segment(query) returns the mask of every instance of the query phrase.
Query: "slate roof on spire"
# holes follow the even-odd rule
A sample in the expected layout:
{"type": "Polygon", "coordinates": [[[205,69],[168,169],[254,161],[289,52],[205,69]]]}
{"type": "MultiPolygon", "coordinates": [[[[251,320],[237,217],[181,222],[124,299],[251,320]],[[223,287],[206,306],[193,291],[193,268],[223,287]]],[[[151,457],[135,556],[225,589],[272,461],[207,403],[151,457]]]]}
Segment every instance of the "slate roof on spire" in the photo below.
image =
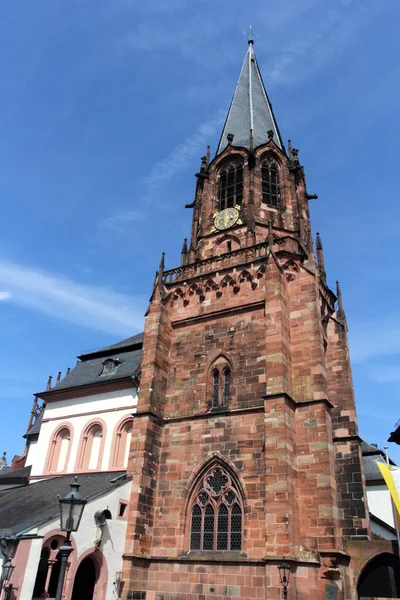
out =
{"type": "Polygon", "coordinates": [[[254,148],[268,141],[268,131],[272,130],[274,134],[274,142],[280,149],[284,148],[276,121],[262,79],[253,48],[253,42],[250,41],[236,88],[224,126],[216,155],[220,154],[228,145],[227,134],[234,134],[232,146],[241,146],[250,149],[250,129],[253,129],[254,143],[254,148]]]}

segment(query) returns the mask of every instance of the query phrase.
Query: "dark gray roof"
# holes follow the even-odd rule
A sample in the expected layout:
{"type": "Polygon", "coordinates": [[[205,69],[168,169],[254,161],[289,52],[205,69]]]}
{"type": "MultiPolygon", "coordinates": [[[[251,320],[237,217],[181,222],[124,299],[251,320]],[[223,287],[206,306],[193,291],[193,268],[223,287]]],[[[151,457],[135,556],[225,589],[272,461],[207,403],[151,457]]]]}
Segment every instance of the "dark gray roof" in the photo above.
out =
{"type": "MultiPolygon", "coordinates": [[[[375,445],[367,443],[369,442],[362,441],[361,447],[362,451],[364,470],[366,481],[380,481],[384,482],[383,478],[379,469],[376,463],[377,461],[382,462],[386,462],[386,457],[385,452],[375,445]]],[[[393,461],[390,460],[390,464],[394,465],[393,461]]]]}
{"type": "Polygon", "coordinates": [[[116,380],[129,377],[134,377],[139,374],[143,339],[144,334],[141,333],[113,345],[109,346],[82,354],[78,357],[80,359],[74,368],[60,382],[53,390],[59,390],[116,380]],[[112,359],[116,361],[118,365],[114,371],[106,375],[102,375],[104,363],[107,359],[112,359]]]}
{"type": "Polygon", "coordinates": [[[144,337],[144,332],[132,336],[112,345],[101,348],[83,353],[77,358],[81,358],[101,354],[107,353],[111,351],[129,348],[129,347],[133,346],[142,345],[144,337]]]}
{"type": "Polygon", "coordinates": [[[254,148],[269,141],[267,131],[272,130],[274,134],[274,141],[279,148],[283,149],[283,145],[275,118],[262,79],[252,45],[250,42],[245,58],[240,75],[223,130],[216,154],[220,154],[226,147],[228,143],[227,138],[228,133],[234,135],[232,146],[250,147],[250,129],[253,129],[254,143],[254,148]]]}
{"type": "Polygon", "coordinates": [[[12,470],[11,467],[4,468],[0,470],[0,491],[22,486],[27,485],[29,481],[29,477],[31,470],[31,466],[29,466],[16,469],[12,470]]]}
{"type": "MultiPolygon", "coordinates": [[[[58,517],[59,509],[57,495],[63,496],[70,490],[69,485],[72,479],[71,474],[39,481],[25,486],[4,491],[0,491],[0,535],[15,536],[22,534],[34,527],[58,517]]],[[[81,485],[80,491],[83,496],[88,496],[89,500],[107,493],[130,480],[125,476],[125,472],[106,472],[80,475],[78,480],[81,485]]],[[[87,506],[85,510],[91,510],[87,506]]]]}
{"type": "Polygon", "coordinates": [[[43,417],[44,411],[44,407],[42,407],[33,424],[29,430],[24,436],[25,437],[29,437],[40,434],[41,425],[43,417]]]}

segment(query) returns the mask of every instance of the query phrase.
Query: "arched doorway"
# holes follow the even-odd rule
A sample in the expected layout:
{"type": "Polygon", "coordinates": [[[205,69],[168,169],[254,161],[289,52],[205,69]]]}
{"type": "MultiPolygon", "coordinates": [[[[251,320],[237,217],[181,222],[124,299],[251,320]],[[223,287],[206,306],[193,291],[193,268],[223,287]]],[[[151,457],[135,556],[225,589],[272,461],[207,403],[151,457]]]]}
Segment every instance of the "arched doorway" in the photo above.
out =
{"type": "Polygon", "coordinates": [[[96,572],[96,567],[91,557],[87,556],[81,563],[78,568],[75,577],[71,600],[92,600],[97,577],[96,572]]]}
{"type": "Polygon", "coordinates": [[[358,584],[358,598],[365,598],[378,597],[383,598],[398,598],[400,595],[400,561],[394,554],[384,553],[371,560],[365,567],[361,573],[358,584]]]}

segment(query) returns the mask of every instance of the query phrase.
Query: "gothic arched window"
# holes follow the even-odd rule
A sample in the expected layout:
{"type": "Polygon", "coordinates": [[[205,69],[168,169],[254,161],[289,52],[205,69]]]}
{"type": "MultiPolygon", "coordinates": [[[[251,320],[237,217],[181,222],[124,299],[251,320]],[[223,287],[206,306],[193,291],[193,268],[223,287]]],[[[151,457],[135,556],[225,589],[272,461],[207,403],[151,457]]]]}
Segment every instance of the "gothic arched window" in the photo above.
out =
{"type": "Polygon", "coordinates": [[[102,424],[98,422],[94,422],[87,426],[81,440],[80,449],[78,453],[78,457],[77,470],[84,471],[97,470],[100,468],[101,464],[102,455],[104,447],[104,433],[102,424]]]}
{"type": "Polygon", "coordinates": [[[218,370],[219,369],[215,369],[213,373],[213,382],[212,403],[212,407],[214,408],[218,406],[219,406],[219,396],[220,378],[220,374],[218,370]]]}
{"type": "Polygon", "coordinates": [[[243,511],[241,496],[237,486],[228,472],[220,466],[213,466],[201,480],[197,487],[191,507],[190,551],[242,551],[243,511]]]}
{"type": "Polygon", "coordinates": [[[219,211],[229,207],[233,207],[237,205],[241,205],[243,200],[243,165],[238,162],[231,162],[223,167],[220,171],[219,176],[219,211]]]}
{"type": "Polygon", "coordinates": [[[49,450],[46,470],[49,472],[55,472],[60,473],[66,471],[67,463],[69,457],[71,437],[70,429],[66,426],[63,426],[57,430],[53,436],[49,450]]]}
{"type": "Polygon", "coordinates": [[[132,418],[128,418],[121,423],[118,427],[115,434],[113,446],[114,450],[111,467],[115,468],[126,468],[128,463],[129,453],[132,435],[133,420],[132,418]]]}
{"type": "Polygon", "coordinates": [[[268,160],[264,160],[261,167],[262,181],[262,201],[267,204],[274,207],[280,207],[280,193],[279,170],[278,166],[275,162],[268,160]]]}
{"type": "Polygon", "coordinates": [[[211,409],[225,408],[229,406],[229,404],[231,393],[231,371],[230,367],[227,363],[227,361],[222,355],[214,362],[211,374],[211,401],[208,403],[211,409]]]}

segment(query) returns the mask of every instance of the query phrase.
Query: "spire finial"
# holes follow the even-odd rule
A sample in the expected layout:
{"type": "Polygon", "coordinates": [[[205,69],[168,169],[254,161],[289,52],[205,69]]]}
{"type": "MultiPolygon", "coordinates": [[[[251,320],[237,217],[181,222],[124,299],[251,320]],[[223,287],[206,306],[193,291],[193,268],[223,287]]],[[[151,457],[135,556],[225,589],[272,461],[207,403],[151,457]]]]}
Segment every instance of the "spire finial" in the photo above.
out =
{"type": "Polygon", "coordinates": [[[48,378],[46,389],[46,391],[48,391],[52,389],[51,385],[52,379],[52,377],[51,374],[48,378]]]}
{"type": "Polygon", "coordinates": [[[339,311],[343,312],[343,306],[342,295],[339,283],[339,281],[336,281],[336,292],[338,304],[338,307],[339,311]]]}
{"type": "Polygon", "coordinates": [[[249,45],[253,45],[254,43],[254,38],[259,36],[253,32],[253,28],[251,24],[248,32],[245,32],[245,34],[248,38],[248,43],[249,45]]]}
{"type": "Polygon", "coordinates": [[[187,238],[185,238],[183,244],[181,254],[181,266],[185,266],[187,262],[187,254],[188,250],[187,245],[187,238]]]}
{"type": "Polygon", "coordinates": [[[161,275],[162,276],[164,270],[165,262],[165,252],[162,252],[160,263],[159,270],[159,272],[161,275]]]}
{"type": "Polygon", "coordinates": [[[319,232],[317,232],[316,237],[316,244],[317,262],[319,271],[321,278],[324,283],[326,282],[326,273],[325,269],[323,252],[323,248],[319,232]]]}

